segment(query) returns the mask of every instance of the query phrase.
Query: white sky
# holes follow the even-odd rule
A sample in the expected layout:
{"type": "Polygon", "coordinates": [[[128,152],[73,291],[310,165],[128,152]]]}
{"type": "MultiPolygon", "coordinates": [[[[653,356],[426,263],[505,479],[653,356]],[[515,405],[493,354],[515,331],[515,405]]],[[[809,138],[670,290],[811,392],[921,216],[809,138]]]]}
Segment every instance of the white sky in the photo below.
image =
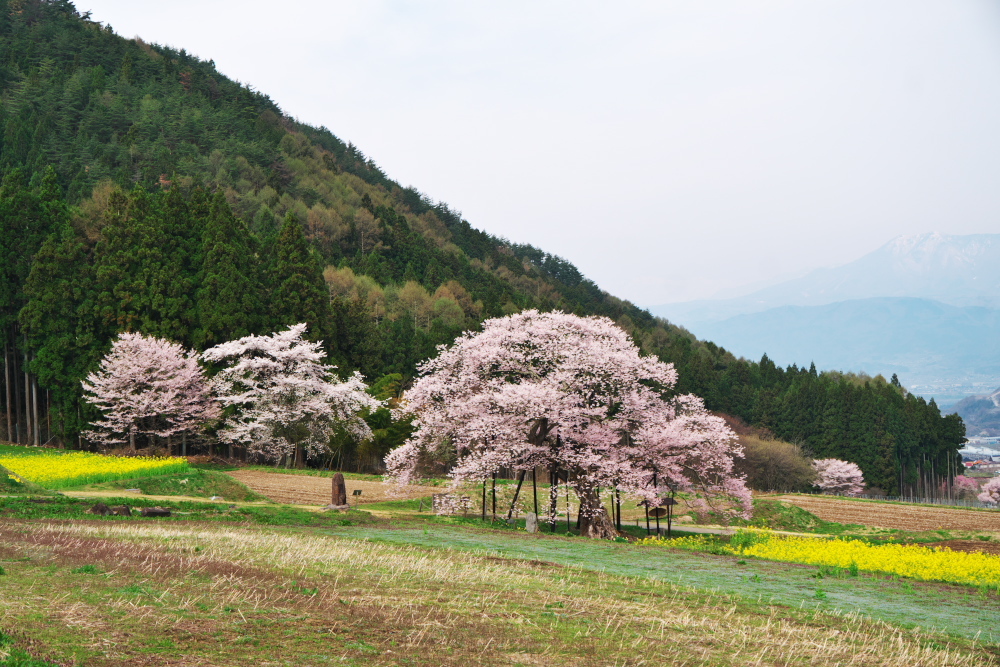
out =
{"type": "Polygon", "coordinates": [[[1000,4],[990,0],[746,0],[633,1],[541,0],[308,1],[76,0],[79,8],[125,35],[173,46],[214,61],[222,72],[271,96],[286,113],[351,141],[395,179],[461,211],[475,227],[566,257],[606,290],[644,306],[707,297],[723,290],[741,290],[809,269],[851,261],[901,233],[1000,233],[1000,4]]]}

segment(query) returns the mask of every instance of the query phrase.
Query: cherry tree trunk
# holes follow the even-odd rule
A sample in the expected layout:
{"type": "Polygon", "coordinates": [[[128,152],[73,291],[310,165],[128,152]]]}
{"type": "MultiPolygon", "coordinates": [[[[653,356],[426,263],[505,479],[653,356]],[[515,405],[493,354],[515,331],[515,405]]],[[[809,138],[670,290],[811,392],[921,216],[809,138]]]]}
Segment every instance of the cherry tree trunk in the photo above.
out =
{"type": "Polygon", "coordinates": [[[597,488],[590,486],[585,487],[573,485],[580,502],[579,514],[580,536],[601,539],[609,539],[617,537],[619,533],[609,515],[603,506],[597,488]]]}

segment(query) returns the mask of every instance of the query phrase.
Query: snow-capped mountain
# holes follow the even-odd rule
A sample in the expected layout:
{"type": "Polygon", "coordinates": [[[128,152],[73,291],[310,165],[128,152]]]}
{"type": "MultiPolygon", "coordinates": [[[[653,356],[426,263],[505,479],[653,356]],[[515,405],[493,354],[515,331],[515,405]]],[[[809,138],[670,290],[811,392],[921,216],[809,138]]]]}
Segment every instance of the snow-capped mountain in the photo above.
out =
{"type": "Polygon", "coordinates": [[[897,237],[880,248],[852,262],[838,267],[819,269],[801,277],[764,288],[744,296],[721,300],[704,300],[653,306],[650,311],[683,326],[692,327],[700,323],[721,321],[737,315],[758,312],[781,306],[814,306],[849,300],[883,297],[910,297],[935,300],[954,306],[978,306],[1000,309],[1000,234],[949,235],[934,233],[897,237]]]}

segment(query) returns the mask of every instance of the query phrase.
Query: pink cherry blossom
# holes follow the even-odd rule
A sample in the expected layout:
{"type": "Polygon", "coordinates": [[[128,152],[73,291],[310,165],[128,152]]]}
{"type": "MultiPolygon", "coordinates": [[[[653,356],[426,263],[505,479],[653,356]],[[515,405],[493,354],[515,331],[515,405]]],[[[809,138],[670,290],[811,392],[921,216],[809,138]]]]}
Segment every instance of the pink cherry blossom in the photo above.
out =
{"type": "Polygon", "coordinates": [[[246,445],[252,453],[274,460],[295,453],[315,458],[329,452],[330,439],[336,429],[343,429],[359,440],[371,438],[371,431],[360,415],[363,410],[376,410],[382,403],[368,395],[361,375],[357,372],[341,383],[333,373],[336,367],[322,363],[324,356],[320,343],[303,340],[307,325],[303,323],[267,336],[253,335],[218,345],[205,351],[201,357],[211,364],[227,364],[211,379],[211,385],[227,415],[219,432],[220,440],[246,445]]]}
{"type": "Polygon", "coordinates": [[[211,397],[205,377],[194,352],[185,350],[181,345],[165,340],[136,333],[121,333],[102,362],[98,371],[90,374],[82,383],[86,400],[103,411],[103,419],[94,423],[93,429],[84,433],[89,439],[109,445],[129,444],[134,451],[137,434],[164,438],[194,432],[206,422],[218,416],[218,409],[211,397]]]}
{"type": "Polygon", "coordinates": [[[735,436],[722,419],[708,413],[699,397],[673,394],[677,376],[673,366],[641,353],[625,332],[609,319],[530,310],[516,315],[485,321],[481,333],[465,332],[452,346],[440,346],[438,356],[420,365],[420,376],[405,396],[405,410],[415,413],[417,430],[409,441],[386,457],[389,478],[408,484],[430,466],[448,464],[455,483],[485,479],[502,468],[523,471],[538,466],[567,473],[581,503],[581,531],[591,536],[608,537],[614,530],[597,494],[598,487],[616,487],[658,505],[671,489],[691,492],[707,499],[725,498],[736,502],[736,509],[718,509],[749,518],[751,496],[742,479],[733,471],[733,457],[742,453],[735,436]]]}
{"type": "Polygon", "coordinates": [[[863,475],[858,465],[850,462],[830,458],[832,459],[821,459],[813,461],[813,466],[817,473],[817,478],[814,484],[824,492],[852,496],[860,494],[865,488],[863,475]]]}
{"type": "MultiPolygon", "coordinates": [[[[980,481],[975,478],[962,475],[957,475],[953,478],[952,485],[952,489],[954,494],[959,497],[976,494],[979,490],[980,481]]],[[[943,487],[942,491],[946,491],[943,487]]]]}
{"type": "Polygon", "coordinates": [[[986,482],[982,487],[981,492],[977,497],[981,502],[995,505],[1000,504],[1000,477],[995,477],[986,482]]]}

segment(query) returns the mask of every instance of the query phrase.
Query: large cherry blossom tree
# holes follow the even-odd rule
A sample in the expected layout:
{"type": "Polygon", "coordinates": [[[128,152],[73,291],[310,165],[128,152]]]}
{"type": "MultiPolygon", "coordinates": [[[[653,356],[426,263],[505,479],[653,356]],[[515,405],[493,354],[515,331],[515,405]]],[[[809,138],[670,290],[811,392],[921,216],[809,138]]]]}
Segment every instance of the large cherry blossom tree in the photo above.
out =
{"type": "Polygon", "coordinates": [[[89,374],[83,382],[84,398],[103,412],[103,419],[93,423],[93,429],[84,433],[89,439],[109,445],[119,445],[128,442],[133,451],[136,447],[136,436],[141,435],[151,439],[165,438],[192,433],[219,414],[196,354],[173,342],[136,333],[122,333],[102,360],[98,371],[89,374]]]}
{"type": "Polygon", "coordinates": [[[212,347],[203,353],[202,358],[208,363],[225,365],[212,379],[211,384],[226,413],[223,426],[217,431],[221,441],[246,445],[250,452],[274,460],[294,454],[297,465],[302,466],[306,457],[314,458],[329,452],[330,438],[337,429],[343,429],[359,440],[370,438],[372,433],[360,413],[377,409],[382,403],[368,395],[361,375],[356,372],[343,383],[334,374],[335,367],[321,362],[324,356],[320,343],[305,340],[306,324],[300,323],[284,331],[265,336],[252,335],[212,347]]]}
{"type": "Polygon", "coordinates": [[[815,459],[812,464],[818,476],[813,484],[824,492],[852,496],[860,494],[866,488],[862,472],[857,464],[837,459],[815,459]]]}
{"type": "Polygon", "coordinates": [[[420,376],[405,396],[406,408],[417,415],[415,436],[387,456],[388,476],[404,484],[415,479],[427,463],[448,464],[454,481],[484,480],[502,468],[524,471],[540,465],[568,477],[580,501],[581,535],[610,538],[616,531],[599,498],[599,487],[614,487],[640,496],[656,507],[671,489],[692,491],[707,499],[723,496],[737,503],[718,508],[749,517],[751,494],[733,470],[733,458],[741,453],[734,434],[721,419],[707,413],[699,397],[673,394],[677,374],[671,365],[642,354],[624,331],[605,317],[582,317],[558,312],[542,313],[533,310],[484,322],[482,333],[464,333],[451,347],[441,346],[439,355],[420,366],[420,376]]]}

